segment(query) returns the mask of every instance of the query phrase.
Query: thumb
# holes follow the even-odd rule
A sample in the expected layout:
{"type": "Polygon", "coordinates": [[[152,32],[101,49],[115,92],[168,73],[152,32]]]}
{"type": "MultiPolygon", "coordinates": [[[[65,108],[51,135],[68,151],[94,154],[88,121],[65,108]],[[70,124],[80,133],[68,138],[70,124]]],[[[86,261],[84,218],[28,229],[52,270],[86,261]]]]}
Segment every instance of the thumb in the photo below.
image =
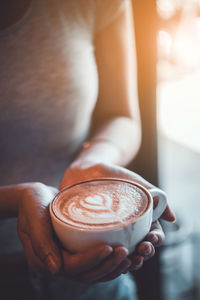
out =
{"type": "Polygon", "coordinates": [[[174,213],[169,206],[168,204],[167,206],[161,217],[162,219],[167,221],[170,222],[174,222],[176,221],[176,217],[174,213]]]}
{"type": "Polygon", "coordinates": [[[35,186],[29,194],[28,201],[26,201],[27,205],[29,206],[27,211],[29,215],[27,233],[31,242],[32,248],[35,254],[51,273],[57,273],[61,267],[62,261],[61,253],[54,240],[53,233],[53,229],[51,223],[49,211],[49,203],[53,197],[52,191],[44,185],[40,184],[35,186]]]}
{"type": "Polygon", "coordinates": [[[53,238],[53,232],[49,216],[47,217],[45,212],[45,215],[41,218],[43,219],[37,219],[37,223],[36,221],[31,227],[30,237],[33,250],[35,254],[40,260],[40,261],[44,263],[49,271],[53,274],[57,273],[60,269],[62,263],[61,254],[53,238]]]}

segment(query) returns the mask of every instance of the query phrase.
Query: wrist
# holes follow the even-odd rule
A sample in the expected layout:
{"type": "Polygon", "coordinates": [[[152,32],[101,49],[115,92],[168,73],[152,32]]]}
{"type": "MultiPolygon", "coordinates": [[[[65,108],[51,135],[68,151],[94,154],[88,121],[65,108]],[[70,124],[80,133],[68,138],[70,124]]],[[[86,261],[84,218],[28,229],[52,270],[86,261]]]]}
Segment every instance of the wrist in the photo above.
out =
{"type": "MultiPolygon", "coordinates": [[[[41,188],[45,186],[41,183],[37,182],[34,182],[30,183],[23,183],[14,185],[4,186],[0,187],[0,218],[17,217],[21,206],[24,200],[28,198],[28,195],[32,195],[34,193],[38,194],[37,193],[37,191],[43,189],[41,188]]],[[[53,188],[51,188],[51,192],[53,193],[53,188]]]]}
{"type": "Polygon", "coordinates": [[[22,202],[25,197],[25,193],[29,187],[31,185],[28,183],[21,183],[23,184],[18,184],[8,187],[9,190],[7,194],[8,196],[7,202],[8,208],[8,213],[10,217],[14,216],[14,217],[18,216],[20,206],[22,202]]]}
{"type": "Polygon", "coordinates": [[[4,186],[0,187],[0,216],[1,218],[10,217],[16,217],[18,214],[20,203],[20,202],[22,198],[23,189],[24,189],[23,185],[19,184],[15,185],[4,186]]]}
{"type": "Polygon", "coordinates": [[[86,166],[88,167],[97,164],[101,163],[114,164],[118,164],[119,162],[119,158],[121,155],[120,149],[111,141],[107,139],[98,139],[94,138],[94,139],[90,141],[86,141],[83,145],[81,150],[76,158],[72,163],[72,166],[80,166],[78,167],[86,166]]]}

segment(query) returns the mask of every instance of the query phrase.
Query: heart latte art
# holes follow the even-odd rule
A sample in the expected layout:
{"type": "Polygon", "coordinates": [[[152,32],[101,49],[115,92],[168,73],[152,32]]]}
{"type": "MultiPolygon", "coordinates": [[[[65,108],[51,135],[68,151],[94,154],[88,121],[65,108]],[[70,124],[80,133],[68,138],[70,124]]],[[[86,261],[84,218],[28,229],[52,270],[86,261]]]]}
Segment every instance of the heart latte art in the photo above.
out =
{"type": "Polygon", "coordinates": [[[125,182],[100,180],[98,181],[93,181],[82,184],[78,184],[66,190],[57,196],[53,204],[53,210],[55,215],[62,221],[72,226],[90,230],[99,230],[109,228],[121,227],[122,225],[126,225],[135,221],[146,211],[148,204],[148,198],[145,192],[132,184],[125,182]]]}

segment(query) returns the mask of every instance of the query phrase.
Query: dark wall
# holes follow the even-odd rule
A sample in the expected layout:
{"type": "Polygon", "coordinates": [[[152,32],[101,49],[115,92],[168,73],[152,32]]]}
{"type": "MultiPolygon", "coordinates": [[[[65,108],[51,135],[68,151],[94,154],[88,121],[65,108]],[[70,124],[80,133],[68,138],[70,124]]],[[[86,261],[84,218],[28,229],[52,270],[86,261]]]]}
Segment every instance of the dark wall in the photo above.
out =
{"type": "MultiPolygon", "coordinates": [[[[138,78],[139,98],[142,126],[142,145],[137,157],[131,165],[130,168],[140,174],[146,179],[152,183],[158,186],[158,168],[157,145],[156,102],[156,90],[157,78],[156,73],[157,51],[157,38],[156,38],[158,19],[157,21],[156,0],[133,0],[132,2],[134,17],[137,55],[138,71],[138,78]]],[[[135,274],[139,298],[141,300],[161,300],[161,283],[160,270],[159,251],[156,249],[156,255],[149,261],[144,263],[144,266],[138,271],[135,274]]]]}
{"type": "Polygon", "coordinates": [[[156,5],[154,0],[134,0],[132,3],[134,15],[135,30],[137,54],[138,72],[138,79],[139,97],[142,127],[142,143],[141,148],[135,161],[131,166],[131,168],[139,173],[148,180],[157,186],[158,179],[157,176],[157,141],[156,118],[156,61],[157,53],[156,38],[157,20],[156,5]]]}

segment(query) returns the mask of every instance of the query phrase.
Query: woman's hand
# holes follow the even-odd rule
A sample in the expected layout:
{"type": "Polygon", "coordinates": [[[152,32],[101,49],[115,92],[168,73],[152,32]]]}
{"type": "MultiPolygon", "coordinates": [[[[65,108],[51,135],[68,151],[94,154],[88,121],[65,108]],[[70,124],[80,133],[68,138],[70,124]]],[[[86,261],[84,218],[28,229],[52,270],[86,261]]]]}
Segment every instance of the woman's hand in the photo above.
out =
{"type": "MultiPolygon", "coordinates": [[[[58,273],[62,274],[72,279],[87,283],[93,283],[111,280],[130,270],[136,270],[142,266],[143,261],[153,256],[155,251],[154,247],[162,243],[164,235],[158,222],[152,223],[152,228],[145,241],[138,246],[137,252],[130,256],[126,248],[122,247],[111,247],[108,245],[100,245],[80,254],[73,254],[63,248],[56,242],[51,223],[49,211],[49,204],[57,192],[55,188],[49,187],[41,183],[29,183],[21,185],[22,195],[19,207],[18,228],[18,232],[23,245],[29,266],[34,269],[47,270],[53,274],[58,273]]],[[[81,165],[74,163],[66,172],[61,183],[62,188],[81,181],[95,178],[108,177],[123,178],[136,181],[144,185],[148,188],[153,187],[138,175],[123,168],[106,164],[93,164],[85,163],[81,165]]],[[[168,207],[163,215],[166,220],[170,221],[174,221],[174,215],[168,207]]]]}
{"type": "MultiPolygon", "coordinates": [[[[86,180],[98,178],[106,178],[106,177],[126,179],[130,180],[135,181],[144,186],[148,189],[154,186],[148,182],[139,175],[124,168],[115,165],[98,163],[100,164],[95,164],[92,162],[84,162],[82,163],[78,162],[74,162],[71,166],[65,173],[61,183],[60,188],[62,189],[73,184],[86,180]]],[[[159,246],[163,243],[164,239],[164,234],[162,229],[158,221],[157,221],[152,224],[150,231],[143,242],[139,244],[135,253],[129,256],[126,255],[124,259],[124,264],[128,263],[127,264],[127,268],[122,272],[121,266],[116,266],[113,271],[100,278],[98,281],[105,281],[113,279],[118,276],[122,273],[126,273],[129,269],[131,271],[138,270],[142,266],[144,261],[147,260],[153,256],[155,252],[155,247],[159,246]]],[[[175,216],[171,209],[167,206],[162,216],[162,218],[170,222],[175,221],[175,216]]]]}
{"type": "Polygon", "coordinates": [[[127,269],[127,267],[131,265],[130,260],[127,259],[128,251],[123,247],[117,247],[114,249],[107,245],[100,245],[80,254],[73,254],[61,248],[55,241],[49,213],[49,204],[50,202],[58,191],[55,188],[49,187],[41,183],[30,183],[19,185],[18,189],[21,193],[21,197],[19,206],[18,223],[18,233],[24,248],[27,261],[30,268],[42,271],[48,271],[54,274],[61,274],[70,278],[81,282],[90,283],[98,280],[106,275],[113,270],[117,266],[121,273],[127,269]]]}
{"type": "Polygon", "coordinates": [[[55,188],[49,187],[41,183],[26,183],[19,186],[21,193],[21,197],[19,205],[18,220],[18,232],[19,236],[24,248],[25,254],[29,267],[33,269],[47,270],[54,274],[60,270],[62,263],[62,257],[61,252],[54,240],[54,236],[50,219],[49,208],[48,209],[49,204],[55,195],[59,191],[55,188]]]}
{"type": "MultiPolygon", "coordinates": [[[[142,185],[148,189],[155,187],[138,174],[131,171],[125,168],[116,165],[104,163],[96,163],[96,164],[92,161],[82,161],[84,162],[80,162],[80,161],[72,163],[70,167],[65,171],[64,175],[60,184],[60,190],[66,187],[82,181],[91,179],[100,178],[118,178],[125,179],[136,182],[142,185]]],[[[168,205],[165,210],[161,217],[163,219],[170,222],[175,222],[175,216],[173,212],[168,205]]]]}

